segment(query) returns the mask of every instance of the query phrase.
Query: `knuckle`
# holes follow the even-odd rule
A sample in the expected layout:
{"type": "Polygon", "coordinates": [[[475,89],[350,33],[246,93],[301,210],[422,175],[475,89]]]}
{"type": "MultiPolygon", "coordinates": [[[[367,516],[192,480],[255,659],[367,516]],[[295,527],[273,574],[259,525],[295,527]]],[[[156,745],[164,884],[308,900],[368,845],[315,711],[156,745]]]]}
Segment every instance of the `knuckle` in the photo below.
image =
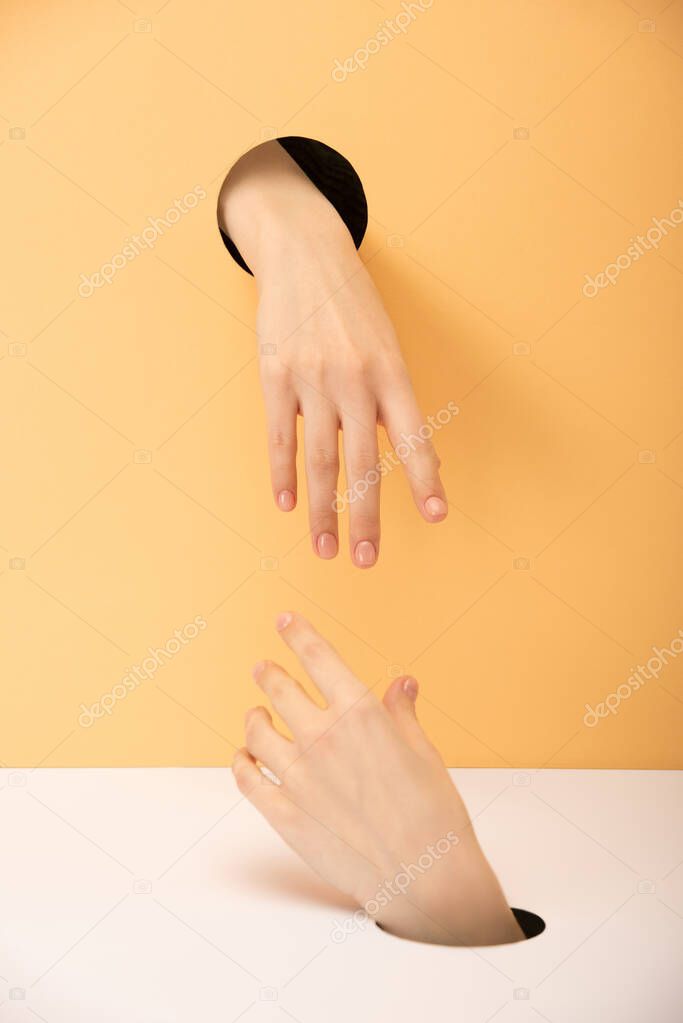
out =
{"type": "MultiPolygon", "coordinates": [[[[374,530],[378,530],[379,520],[378,515],[374,510],[372,506],[372,502],[366,500],[366,505],[360,505],[357,503],[351,507],[351,527],[355,535],[360,530],[362,531],[367,529],[374,530]]],[[[369,495],[369,490],[366,495],[366,499],[369,495]]]]}
{"type": "Polygon", "coordinates": [[[307,344],[304,350],[300,350],[297,361],[298,369],[306,372],[315,374],[322,373],[325,367],[326,362],[325,355],[319,344],[307,344]]]}
{"type": "Polygon", "coordinates": [[[428,448],[426,453],[432,468],[432,469],[436,470],[440,469],[441,465],[441,460],[434,447],[430,442],[429,448],[428,448]]]}
{"type": "Polygon", "coordinates": [[[356,448],[350,458],[352,473],[357,476],[364,476],[371,468],[376,468],[378,461],[378,450],[373,446],[368,445],[356,448]]]}
{"type": "Polygon", "coordinates": [[[301,648],[301,655],[304,660],[308,662],[315,662],[320,660],[324,651],[324,645],[321,640],[314,638],[306,638],[303,642],[301,648]]]}
{"type": "Polygon", "coordinates": [[[367,518],[363,520],[354,519],[350,525],[350,544],[355,547],[356,544],[363,541],[370,541],[377,545],[380,538],[379,524],[377,520],[367,518]]]}
{"type": "Polygon", "coordinates": [[[325,532],[336,533],[336,511],[332,503],[325,499],[318,502],[311,510],[309,517],[309,530],[312,536],[325,532]]]}
{"type": "Polygon", "coordinates": [[[426,483],[425,477],[432,477],[437,475],[441,465],[441,462],[434,448],[430,450],[416,450],[411,457],[407,460],[406,469],[410,475],[414,477],[417,483],[424,479],[426,483]]]}
{"type": "Polygon", "coordinates": [[[261,359],[260,368],[261,379],[275,387],[283,385],[289,380],[290,376],[289,369],[284,365],[280,359],[271,355],[270,357],[261,359]]]}
{"type": "Polygon", "coordinates": [[[441,461],[433,444],[431,439],[426,439],[416,451],[419,460],[433,468],[437,469],[441,466],[441,461]]]}
{"type": "Polygon", "coordinates": [[[348,378],[356,381],[366,379],[369,375],[372,364],[372,360],[369,354],[362,352],[356,352],[348,358],[344,371],[344,375],[348,378]]]}
{"type": "Polygon", "coordinates": [[[246,713],[244,722],[245,734],[249,742],[252,739],[258,729],[260,719],[260,715],[256,709],[251,709],[246,713]]]}
{"type": "Polygon", "coordinates": [[[238,766],[232,769],[237,787],[241,794],[246,795],[250,792],[251,786],[248,772],[241,766],[238,766]]]}
{"type": "Polygon", "coordinates": [[[316,760],[324,758],[328,759],[339,755],[340,751],[340,746],[339,737],[336,733],[336,727],[332,726],[323,732],[312,732],[307,739],[305,749],[306,753],[302,760],[310,766],[313,762],[312,757],[316,760]]]}
{"type": "Polygon", "coordinates": [[[274,427],[270,432],[269,440],[274,451],[279,452],[279,451],[288,452],[292,450],[294,446],[294,440],[293,436],[290,432],[278,427],[274,427]]]}
{"type": "Polygon", "coordinates": [[[308,453],[308,460],[310,468],[319,474],[337,474],[339,466],[339,461],[338,452],[333,449],[315,446],[308,453]]]}
{"type": "Polygon", "coordinates": [[[266,685],[268,694],[272,700],[277,701],[281,700],[285,695],[287,690],[287,686],[283,678],[277,674],[267,680],[266,685]]]}

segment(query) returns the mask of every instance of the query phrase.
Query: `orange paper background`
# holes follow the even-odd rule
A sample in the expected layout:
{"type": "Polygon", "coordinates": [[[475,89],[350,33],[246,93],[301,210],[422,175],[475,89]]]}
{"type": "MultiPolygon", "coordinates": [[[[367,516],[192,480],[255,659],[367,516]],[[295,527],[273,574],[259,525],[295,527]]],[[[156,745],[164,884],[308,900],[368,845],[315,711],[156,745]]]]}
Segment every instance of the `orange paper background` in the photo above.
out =
{"type": "Polygon", "coordinates": [[[422,719],[452,766],[682,768],[683,655],[591,729],[582,718],[682,629],[683,419],[682,402],[683,227],[675,228],[592,299],[582,293],[586,274],[596,275],[683,199],[683,2],[439,0],[341,82],[331,74],[403,8],[386,0],[241,4],[104,0],[4,0],[1,17],[0,128],[2,299],[0,314],[0,425],[2,433],[0,758],[10,765],[226,764],[241,741],[243,712],[256,701],[249,666],[261,656],[286,658],[271,627],[275,612],[292,606],[309,616],[378,692],[400,670],[420,679],[422,719]],[[445,525],[430,528],[418,518],[399,472],[384,484],[382,559],[375,571],[360,573],[343,556],[330,565],[311,557],[304,508],[285,518],[272,507],[255,355],[254,284],[228,258],[215,227],[215,197],[225,172],[242,151],[279,133],[318,136],[351,158],[365,184],[372,219],[361,251],[396,324],[425,415],[455,400],[461,414],[436,437],[452,509],[445,525]],[[199,614],[209,623],[199,636],[89,728],[79,725],[79,707],[102,699],[143,658],[199,614]],[[113,258],[134,235],[197,186],[208,196],[89,298],[78,295],[79,281],[113,258]]]}

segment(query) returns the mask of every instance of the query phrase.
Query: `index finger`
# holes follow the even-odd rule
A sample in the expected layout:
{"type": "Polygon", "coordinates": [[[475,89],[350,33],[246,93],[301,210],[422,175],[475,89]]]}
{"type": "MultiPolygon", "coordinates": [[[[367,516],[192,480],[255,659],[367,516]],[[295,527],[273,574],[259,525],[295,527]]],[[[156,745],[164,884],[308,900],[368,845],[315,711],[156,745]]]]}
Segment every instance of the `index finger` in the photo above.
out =
{"type": "Polygon", "coordinates": [[[443,520],[449,511],[445,491],[439,475],[440,462],[431,440],[432,428],[423,422],[411,385],[407,382],[382,402],[380,408],[383,422],[392,445],[403,464],[416,506],[426,520],[433,523],[443,520]]]}
{"type": "Polygon", "coordinates": [[[297,443],[297,400],[293,393],[289,392],[281,385],[263,378],[263,386],[266,412],[272,491],[278,507],[283,511],[291,511],[296,504],[297,484],[296,459],[297,443]]]}
{"type": "Polygon", "coordinates": [[[286,644],[290,647],[312,680],[321,692],[328,704],[349,704],[368,692],[367,688],[358,680],[336,651],[313,627],[304,617],[290,612],[284,612],[278,616],[276,626],[286,644]]]}

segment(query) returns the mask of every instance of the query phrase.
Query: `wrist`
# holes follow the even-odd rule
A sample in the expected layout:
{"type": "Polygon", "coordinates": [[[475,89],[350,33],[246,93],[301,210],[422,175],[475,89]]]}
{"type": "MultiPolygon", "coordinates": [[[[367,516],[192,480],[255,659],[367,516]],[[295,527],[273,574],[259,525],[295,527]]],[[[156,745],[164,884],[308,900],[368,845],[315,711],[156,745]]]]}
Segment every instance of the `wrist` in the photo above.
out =
{"type": "Polygon", "coordinates": [[[428,874],[418,879],[376,915],[377,923],[384,929],[397,936],[419,941],[464,947],[503,944],[519,941],[525,937],[488,862],[480,850],[467,850],[465,857],[457,855],[466,851],[462,848],[453,850],[453,859],[433,866],[428,874]]]}
{"type": "Polygon", "coordinates": [[[502,900],[493,904],[469,899],[446,907],[442,905],[432,907],[430,911],[414,903],[405,902],[404,906],[395,906],[377,917],[376,922],[390,934],[409,940],[462,947],[473,947],[513,943],[526,939],[510,907],[502,900]]]}
{"type": "Polygon", "coordinates": [[[320,203],[315,199],[302,202],[291,202],[286,207],[280,202],[261,207],[255,213],[253,241],[250,247],[252,254],[250,266],[260,288],[284,279],[295,273],[299,280],[309,279],[323,282],[333,289],[351,276],[358,268],[360,261],[352,239],[343,221],[323,196],[319,196],[320,203]]]}
{"type": "Polygon", "coordinates": [[[277,142],[271,142],[248,152],[235,164],[221,190],[218,208],[220,226],[234,241],[259,283],[265,278],[291,269],[293,263],[298,268],[319,263],[327,265],[337,262],[349,264],[358,259],[352,238],[344,222],[332,205],[277,142]]]}

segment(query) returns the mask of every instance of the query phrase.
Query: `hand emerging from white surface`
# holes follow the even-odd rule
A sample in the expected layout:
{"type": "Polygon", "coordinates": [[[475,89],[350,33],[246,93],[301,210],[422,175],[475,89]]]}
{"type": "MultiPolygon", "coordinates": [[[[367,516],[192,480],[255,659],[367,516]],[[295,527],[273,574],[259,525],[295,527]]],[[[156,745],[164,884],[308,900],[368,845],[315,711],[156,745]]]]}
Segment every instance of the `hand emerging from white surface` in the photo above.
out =
{"type": "MultiPolygon", "coordinates": [[[[236,163],[224,183],[219,200],[219,224],[235,243],[256,277],[259,294],[257,326],[261,376],[267,416],[272,487],[275,501],[283,511],[293,510],[297,498],[296,415],[303,415],[310,530],[314,552],[323,559],[333,558],[338,552],[337,512],[341,507],[336,492],[339,468],[338,431],[342,428],[347,489],[358,495],[350,504],[350,554],[357,567],[370,568],[378,559],[380,536],[377,424],[383,424],[395,448],[407,437],[416,436],[423,423],[391,321],[345,225],[332,205],[277,142],[268,142],[250,151],[236,163]]],[[[447,515],[447,503],[439,475],[439,462],[430,440],[422,440],[401,457],[418,510],[428,522],[439,522],[447,515]]]]}
{"type": "Polygon", "coordinates": [[[274,662],[260,662],[254,669],[254,679],[292,734],[291,740],[277,730],[266,707],[250,709],[246,718],[246,748],[238,752],[232,765],[238,787],[280,835],[320,876],[353,899],[387,930],[402,937],[444,944],[477,945],[515,942],[524,937],[475,836],[467,811],[440,757],[423,732],[415,713],[417,683],[411,678],[395,679],[381,702],[358,680],[331,646],[300,616],[286,612],[277,619],[279,632],[318,689],[324,707],[313,701],[293,678],[274,662]],[[275,776],[279,784],[261,772],[259,763],[275,776]]]}

